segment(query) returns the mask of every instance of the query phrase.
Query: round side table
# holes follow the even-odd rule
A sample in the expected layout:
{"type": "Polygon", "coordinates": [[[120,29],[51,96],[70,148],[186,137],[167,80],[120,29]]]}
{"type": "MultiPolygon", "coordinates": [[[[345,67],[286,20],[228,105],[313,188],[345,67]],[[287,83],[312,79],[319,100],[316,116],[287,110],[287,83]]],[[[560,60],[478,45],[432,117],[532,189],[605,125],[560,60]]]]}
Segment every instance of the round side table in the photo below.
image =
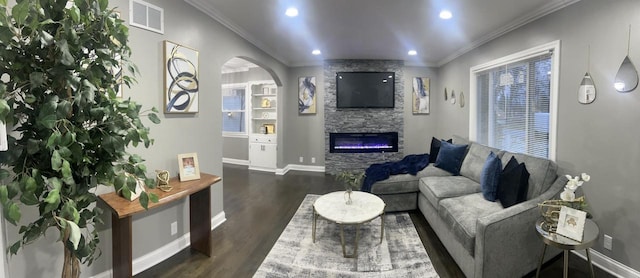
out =
{"type": "Polygon", "coordinates": [[[536,229],[538,236],[543,240],[544,245],[539,264],[536,273],[536,277],[539,277],[540,272],[547,246],[553,246],[562,249],[564,258],[563,277],[568,277],[568,266],[569,250],[585,250],[590,270],[591,277],[594,277],[593,265],[590,258],[589,248],[593,246],[597,240],[599,233],[599,229],[596,223],[588,218],[585,221],[583,237],[582,243],[552,232],[551,233],[543,230],[542,226],[543,220],[541,219],[536,222],[536,229]]]}

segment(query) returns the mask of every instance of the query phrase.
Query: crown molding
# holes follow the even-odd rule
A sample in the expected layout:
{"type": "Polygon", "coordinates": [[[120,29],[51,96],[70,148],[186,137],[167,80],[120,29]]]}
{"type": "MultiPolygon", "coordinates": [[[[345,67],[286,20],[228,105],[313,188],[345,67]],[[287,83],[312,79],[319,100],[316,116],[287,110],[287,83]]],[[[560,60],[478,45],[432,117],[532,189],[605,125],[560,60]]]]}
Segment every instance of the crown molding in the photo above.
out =
{"type": "Polygon", "coordinates": [[[464,47],[458,50],[437,63],[437,67],[440,67],[446,64],[472,50],[510,32],[549,14],[564,8],[581,0],[562,0],[560,1],[553,1],[525,15],[520,17],[516,20],[484,36],[464,47]]]}
{"type": "Polygon", "coordinates": [[[290,61],[278,55],[276,51],[271,48],[261,41],[252,36],[246,31],[240,27],[234,24],[213,7],[205,0],[184,0],[184,1],[212,18],[256,47],[271,56],[275,59],[284,64],[288,66],[290,61]]]}

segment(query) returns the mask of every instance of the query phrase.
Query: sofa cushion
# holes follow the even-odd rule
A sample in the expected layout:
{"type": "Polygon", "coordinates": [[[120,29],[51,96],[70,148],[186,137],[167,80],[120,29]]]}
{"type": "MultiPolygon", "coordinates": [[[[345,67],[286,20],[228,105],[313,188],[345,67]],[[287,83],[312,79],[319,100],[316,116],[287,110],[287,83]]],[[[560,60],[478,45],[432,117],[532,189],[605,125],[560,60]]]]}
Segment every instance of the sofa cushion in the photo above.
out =
{"type": "Polygon", "coordinates": [[[501,174],[498,189],[497,196],[504,208],[507,208],[526,200],[526,196],[528,189],[528,182],[530,174],[528,172],[524,163],[518,163],[515,157],[511,157],[501,174]]]}
{"type": "MultiPolygon", "coordinates": [[[[444,140],[440,140],[434,137],[432,137],[432,139],[430,147],[430,154],[429,152],[430,157],[430,161],[431,163],[435,163],[435,162],[441,146],[441,141],[443,141],[444,140]]],[[[449,139],[445,141],[451,143],[452,143],[452,139],[449,139]]]]}
{"type": "Polygon", "coordinates": [[[441,147],[437,158],[436,159],[435,166],[450,172],[454,175],[459,175],[462,162],[467,149],[467,145],[457,145],[449,143],[445,141],[441,141],[441,147]]]}
{"type": "Polygon", "coordinates": [[[548,190],[557,177],[557,164],[551,160],[518,153],[505,152],[502,157],[502,164],[506,165],[512,156],[516,158],[518,162],[525,164],[526,168],[530,175],[528,183],[527,201],[538,196],[548,190]]]}
{"type": "Polygon", "coordinates": [[[437,177],[431,176],[420,178],[419,187],[420,192],[425,196],[432,206],[439,210],[439,202],[443,199],[481,192],[479,183],[462,176],[437,177]]]}
{"type": "Polygon", "coordinates": [[[480,183],[480,178],[483,166],[488,156],[492,151],[500,159],[503,155],[504,151],[473,142],[470,144],[469,149],[461,165],[460,174],[475,181],[480,183]]]}
{"type": "Polygon", "coordinates": [[[498,186],[500,181],[500,177],[502,170],[502,165],[500,160],[494,152],[490,152],[489,156],[487,157],[482,169],[480,180],[480,183],[483,196],[487,201],[495,202],[497,198],[498,186]]]}
{"type": "Polygon", "coordinates": [[[428,176],[448,176],[452,175],[448,172],[432,165],[430,165],[419,171],[416,175],[406,174],[392,175],[387,179],[374,183],[371,188],[371,193],[378,194],[394,194],[403,193],[418,192],[418,182],[420,178],[428,176]]]}
{"type": "Polygon", "coordinates": [[[440,202],[440,209],[437,211],[442,219],[450,229],[453,234],[473,258],[475,250],[475,241],[477,220],[482,217],[492,214],[504,208],[497,202],[492,202],[485,200],[481,193],[476,193],[463,196],[445,199],[440,202]]]}

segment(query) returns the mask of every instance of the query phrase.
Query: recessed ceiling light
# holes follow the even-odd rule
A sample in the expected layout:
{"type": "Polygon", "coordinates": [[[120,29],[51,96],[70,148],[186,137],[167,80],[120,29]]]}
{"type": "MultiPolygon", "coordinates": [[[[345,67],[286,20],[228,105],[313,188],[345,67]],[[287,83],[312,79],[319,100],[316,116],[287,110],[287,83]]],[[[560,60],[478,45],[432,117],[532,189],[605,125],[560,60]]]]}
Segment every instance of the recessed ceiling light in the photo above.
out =
{"type": "Polygon", "coordinates": [[[447,10],[442,10],[439,15],[441,19],[448,19],[452,18],[452,14],[451,11],[447,10]]]}
{"type": "Polygon", "coordinates": [[[409,50],[408,53],[408,55],[413,56],[417,55],[417,51],[415,50],[409,50]]]}
{"type": "Polygon", "coordinates": [[[318,49],[314,49],[312,52],[313,55],[320,55],[321,53],[322,52],[318,49]]]}
{"type": "Polygon", "coordinates": [[[289,7],[291,8],[288,8],[285,12],[286,15],[290,17],[296,17],[298,14],[298,9],[294,7],[289,7]]]}

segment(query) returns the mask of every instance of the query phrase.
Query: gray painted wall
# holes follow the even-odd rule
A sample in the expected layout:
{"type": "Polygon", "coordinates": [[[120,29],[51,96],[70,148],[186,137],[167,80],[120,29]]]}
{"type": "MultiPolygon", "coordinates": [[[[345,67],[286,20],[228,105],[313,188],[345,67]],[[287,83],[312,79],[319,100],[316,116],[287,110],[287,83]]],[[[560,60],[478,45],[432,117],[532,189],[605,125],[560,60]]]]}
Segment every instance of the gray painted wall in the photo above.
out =
{"type": "MultiPolygon", "coordinates": [[[[165,35],[130,27],[130,43],[133,53],[133,60],[139,67],[141,73],[135,86],[125,89],[125,97],[130,97],[148,108],[154,106],[162,110],[163,102],[162,93],[163,89],[162,56],[162,41],[168,40],[186,45],[199,50],[200,74],[200,113],[193,115],[160,115],[163,122],[159,125],[151,125],[151,135],[156,141],[150,149],[134,149],[133,152],[140,154],[147,160],[147,166],[151,175],[154,169],[168,169],[173,175],[177,175],[177,154],[191,152],[198,152],[201,171],[222,176],[222,149],[220,91],[221,93],[221,66],[230,59],[237,56],[250,57],[276,74],[282,82],[287,82],[287,74],[286,67],[204,14],[182,1],[158,0],[151,3],[165,9],[165,35]]],[[[133,255],[134,259],[166,245],[188,232],[188,201],[180,201],[173,204],[135,216],[133,220],[133,255]],[[170,237],[170,223],[178,221],[178,234],[170,237]]],[[[50,277],[61,274],[63,253],[60,243],[54,241],[59,236],[51,229],[46,239],[42,239],[22,250],[10,259],[8,266],[9,277],[50,277]]],[[[88,277],[101,273],[111,268],[111,244],[110,215],[104,214],[106,227],[100,227],[102,257],[89,267],[84,267],[81,276],[88,277]]],[[[223,181],[212,186],[212,216],[223,212],[223,181]]],[[[126,22],[129,16],[127,0],[111,0],[111,6],[117,7],[126,22]]],[[[17,238],[17,228],[7,224],[6,241],[12,244],[17,238]]],[[[23,219],[33,218],[36,212],[32,210],[23,212],[23,219]]]]}
{"type": "Polygon", "coordinates": [[[437,69],[433,68],[404,66],[404,86],[405,90],[404,103],[404,154],[414,154],[429,153],[430,149],[431,138],[436,135],[437,124],[441,119],[437,118],[438,110],[443,99],[443,94],[436,90],[437,86],[440,82],[438,76],[437,69]],[[412,111],[412,81],[414,77],[430,77],[430,114],[413,114],[412,111]]]}
{"type": "MultiPolygon", "coordinates": [[[[637,213],[640,209],[640,190],[638,186],[640,158],[640,130],[638,126],[640,119],[640,88],[628,94],[616,93],[612,84],[616,73],[627,51],[628,26],[632,25],[630,59],[640,66],[640,1],[632,0],[603,1],[597,0],[583,0],[568,7],[515,30],[456,59],[440,68],[437,96],[443,94],[444,87],[467,93],[469,89],[469,70],[472,66],[555,40],[561,40],[557,158],[560,170],[574,175],[584,172],[591,174],[592,180],[582,186],[595,221],[600,227],[601,235],[594,248],[599,252],[636,270],[640,270],[640,241],[637,237],[637,232],[640,228],[640,218],[637,213]],[[587,51],[589,44],[591,48],[591,74],[595,81],[598,94],[594,104],[582,105],[577,102],[577,89],[587,68],[587,51]],[[604,233],[613,237],[613,251],[608,251],[602,247],[604,233]]],[[[437,100],[438,105],[437,114],[437,136],[447,137],[454,134],[468,136],[469,118],[469,107],[461,109],[437,100]]]]}
{"type": "Polygon", "coordinates": [[[285,106],[280,106],[280,110],[285,112],[282,119],[284,133],[284,165],[295,164],[299,165],[320,166],[324,166],[325,162],[324,139],[324,102],[325,94],[323,68],[319,66],[313,67],[302,67],[290,68],[288,72],[289,77],[289,81],[286,85],[286,94],[285,98],[288,104],[285,106]],[[316,76],[316,114],[299,114],[297,105],[298,95],[298,78],[308,76],[316,76]],[[310,162],[312,157],[316,159],[315,163],[310,162]],[[299,162],[299,157],[303,157],[303,163],[299,162]]]}

